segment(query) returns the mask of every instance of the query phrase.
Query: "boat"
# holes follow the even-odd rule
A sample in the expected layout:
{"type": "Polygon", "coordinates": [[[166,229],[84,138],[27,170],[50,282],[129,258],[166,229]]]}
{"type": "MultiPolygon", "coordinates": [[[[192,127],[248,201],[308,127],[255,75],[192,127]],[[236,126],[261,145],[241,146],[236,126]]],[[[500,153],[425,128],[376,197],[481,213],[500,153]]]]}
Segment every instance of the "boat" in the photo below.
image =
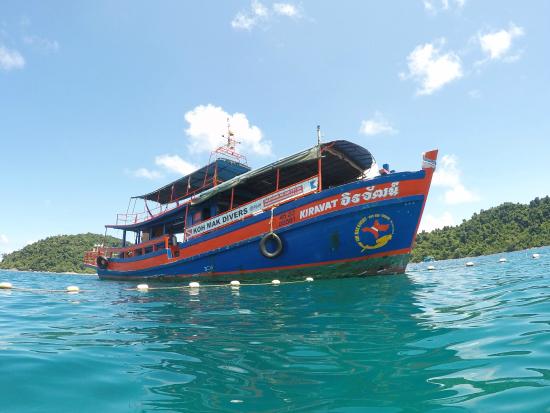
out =
{"type": "Polygon", "coordinates": [[[98,245],[84,255],[85,265],[96,270],[100,279],[119,280],[160,279],[216,282],[302,279],[306,277],[330,278],[403,273],[409,261],[436,165],[437,150],[424,152],[420,170],[397,172],[384,165],[381,169],[369,150],[348,140],[321,142],[319,129],[316,145],[257,169],[250,168],[245,157],[237,152],[234,134],[228,129],[225,143],[212,153],[208,164],[191,173],[148,193],[130,198],[127,213],[118,214],[115,224],[106,225],[106,230],[117,230],[122,234],[120,247],[112,248],[98,245]],[[137,201],[143,204],[143,212],[134,212],[137,201]]]}

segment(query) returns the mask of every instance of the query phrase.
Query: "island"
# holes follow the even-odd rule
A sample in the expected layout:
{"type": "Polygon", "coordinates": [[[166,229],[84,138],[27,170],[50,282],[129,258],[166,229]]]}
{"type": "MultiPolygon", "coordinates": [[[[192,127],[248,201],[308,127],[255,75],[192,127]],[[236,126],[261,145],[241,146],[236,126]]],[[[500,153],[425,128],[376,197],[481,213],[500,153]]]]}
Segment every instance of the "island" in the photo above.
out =
{"type": "MultiPolygon", "coordinates": [[[[420,262],[426,257],[432,257],[436,260],[459,258],[519,250],[550,245],[550,196],[533,199],[529,204],[507,203],[476,213],[469,219],[456,226],[448,226],[428,232],[418,233],[412,255],[412,262],[420,262]]],[[[85,267],[82,262],[85,251],[90,250],[94,245],[119,246],[121,242],[119,238],[90,233],[82,234],[52,236],[26,246],[20,250],[4,255],[0,265],[0,269],[15,269],[23,271],[57,272],[68,272],[94,274],[93,270],[85,267]]]]}
{"type": "Polygon", "coordinates": [[[514,251],[550,245],[550,196],[542,198],[536,198],[528,204],[512,203],[504,203],[496,207],[476,213],[469,219],[456,226],[448,226],[428,232],[421,232],[417,236],[412,258],[413,263],[421,261],[426,257],[432,257],[437,260],[467,257],[514,251]]]}
{"type": "Polygon", "coordinates": [[[85,251],[92,249],[94,245],[103,244],[106,246],[120,246],[121,240],[114,237],[91,233],[68,235],[62,235],[52,236],[28,245],[21,249],[8,254],[4,254],[0,265],[0,269],[16,269],[22,271],[54,272],[58,273],[69,272],[74,273],[95,274],[95,271],[83,265],[83,258],[85,251]]]}

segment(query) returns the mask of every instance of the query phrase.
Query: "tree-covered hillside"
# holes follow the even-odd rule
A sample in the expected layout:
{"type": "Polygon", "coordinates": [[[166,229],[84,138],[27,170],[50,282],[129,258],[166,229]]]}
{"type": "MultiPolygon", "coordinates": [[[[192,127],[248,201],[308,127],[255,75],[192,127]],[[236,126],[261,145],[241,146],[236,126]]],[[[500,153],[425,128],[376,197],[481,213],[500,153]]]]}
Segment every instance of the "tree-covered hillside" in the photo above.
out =
{"type": "Polygon", "coordinates": [[[423,232],[418,235],[413,253],[413,261],[419,262],[426,256],[433,256],[436,260],[444,259],[483,255],[501,252],[507,252],[541,246],[550,245],[550,197],[547,196],[541,199],[537,198],[527,205],[523,204],[505,203],[499,206],[475,214],[468,220],[457,226],[438,229],[428,233],[423,232]]]}
{"type": "MultiPolygon", "coordinates": [[[[527,205],[521,204],[507,203],[473,215],[470,219],[457,226],[434,230],[429,233],[423,232],[418,235],[413,253],[413,261],[420,261],[426,256],[432,256],[436,259],[457,258],[517,250],[546,245],[550,245],[550,196],[541,199],[537,198],[527,205]]],[[[104,243],[109,246],[119,246],[121,241],[111,236],[105,239],[103,235],[88,233],[86,234],[53,236],[29,245],[18,251],[5,255],[0,264],[1,269],[10,269],[61,272],[81,272],[93,273],[93,271],[84,267],[82,261],[85,251],[89,250],[96,244],[104,243]]]]}
{"type": "Polygon", "coordinates": [[[52,236],[29,245],[20,250],[5,255],[3,259],[0,263],[0,268],[5,269],[31,270],[38,271],[65,272],[94,273],[91,269],[85,268],[82,262],[85,251],[92,249],[94,245],[103,243],[107,246],[120,246],[120,239],[108,236],[106,239],[103,235],[88,233],[86,234],[52,236]]]}

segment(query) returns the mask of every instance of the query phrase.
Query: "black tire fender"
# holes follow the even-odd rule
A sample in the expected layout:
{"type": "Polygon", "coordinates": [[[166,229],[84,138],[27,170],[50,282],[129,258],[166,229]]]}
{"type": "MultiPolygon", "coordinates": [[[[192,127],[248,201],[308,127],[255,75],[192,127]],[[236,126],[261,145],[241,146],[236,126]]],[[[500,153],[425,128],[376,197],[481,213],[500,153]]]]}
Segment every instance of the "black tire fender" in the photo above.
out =
{"type": "Polygon", "coordinates": [[[262,237],[259,245],[260,251],[264,257],[269,258],[275,258],[281,254],[283,249],[283,244],[281,238],[277,234],[273,232],[269,232],[262,237]],[[266,244],[269,239],[273,239],[276,244],[276,249],[273,251],[268,251],[266,244]]]}
{"type": "Polygon", "coordinates": [[[96,261],[97,267],[101,269],[107,269],[108,265],[108,261],[106,257],[99,255],[98,257],[97,255],[96,261]]]}

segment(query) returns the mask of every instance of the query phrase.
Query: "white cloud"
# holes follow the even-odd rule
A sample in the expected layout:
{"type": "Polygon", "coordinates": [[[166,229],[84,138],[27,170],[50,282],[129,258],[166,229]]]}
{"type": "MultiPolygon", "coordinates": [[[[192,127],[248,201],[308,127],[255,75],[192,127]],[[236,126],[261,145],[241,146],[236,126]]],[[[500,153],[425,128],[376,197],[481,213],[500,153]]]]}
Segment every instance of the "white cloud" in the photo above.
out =
{"type": "Polygon", "coordinates": [[[461,172],[458,167],[458,158],[454,155],[444,155],[438,163],[433,179],[433,185],[443,187],[447,189],[444,195],[444,201],[448,204],[454,204],[474,202],[479,200],[479,197],[474,193],[466,188],[461,181],[461,172]]]}
{"type": "Polygon", "coordinates": [[[463,76],[461,58],[455,53],[451,51],[444,53],[441,52],[441,48],[445,43],[445,39],[440,39],[437,44],[429,43],[417,46],[409,55],[407,59],[408,63],[409,73],[405,74],[400,74],[401,79],[406,79],[411,78],[417,81],[422,87],[416,92],[421,95],[427,95],[431,94],[442,87],[446,84],[463,76]]]}
{"type": "Polygon", "coordinates": [[[237,30],[243,30],[250,31],[261,24],[266,24],[271,20],[273,16],[281,16],[291,18],[299,18],[301,15],[299,8],[290,3],[274,3],[271,10],[258,0],[253,0],[251,3],[250,8],[246,10],[242,10],[235,15],[231,22],[231,26],[237,30]]]}
{"type": "Polygon", "coordinates": [[[253,0],[251,4],[251,8],[252,12],[255,16],[263,17],[267,17],[269,13],[268,9],[260,2],[256,0],[253,0]]]}
{"type": "Polygon", "coordinates": [[[512,23],[508,30],[503,29],[498,31],[478,35],[478,40],[481,48],[487,55],[488,59],[495,60],[502,59],[507,55],[511,48],[513,39],[523,36],[524,32],[523,28],[517,26],[512,23]]]}
{"type": "Polygon", "coordinates": [[[163,175],[159,172],[155,170],[150,170],[146,168],[139,168],[139,169],[132,171],[131,172],[132,175],[139,178],[144,178],[152,180],[155,179],[161,178],[163,175]]]}
{"type": "Polygon", "coordinates": [[[256,24],[256,19],[240,12],[234,18],[231,22],[231,24],[234,29],[243,30],[251,30],[256,24]]]}
{"type": "Polygon", "coordinates": [[[190,163],[184,160],[178,155],[172,155],[167,154],[163,155],[155,156],[155,164],[162,167],[171,172],[177,173],[181,175],[185,175],[189,174],[197,169],[197,166],[190,163]]]}
{"type": "Polygon", "coordinates": [[[0,69],[7,71],[15,69],[22,69],[25,65],[25,60],[21,54],[17,51],[8,49],[0,44],[0,69]]]}
{"type": "Polygon", "coordinates": [[[262,155],[271,155],[271,142],[264,140],[261,129],[254,125],[251,125],[245,114],[239,113],[229,114],[221,107],[210,104],[206,105],[200,105],[185,114],[185,119],[190,126],[185,130],[189,138],[189,149],[192,153],[196,153],[214,150],[224,142],[222,137],[227,131],[227,122],[229,121],[232,131],[235,135],[235,139],[242,143],[243,150],[262,155]]]}
{"type": "Polygon", "coordinates": [[[380,134],[394,134],[398,132],[387,120],[381,113],[377,111],[371,119],[361,121],[360,133],[370,136],[380,134]]]}
{"type": "Polygon", "coordinates": [[[289,17],[299,17],[300,15],[298,8],[294,5],[289,3],[274,3],[273,5],[273,9],[275,13],[281,15],[289,17]]]}
{"type": "Polygon", "coordinates": [[[257,0],[253,0],[250,7],[250,10],[238,12],[231,22],[231,26],[235,29],[240,30],[250,30],[263,21],[268,19],[269,13],[267,7],[257,0]]]}
{"type": "Polygon", "coordinates": [[[436,14],[440,11],[459,10],[463,8],[467,0],[423,0],[422,2],[425,10],[431,14],[436,14]]]}
{"type": "Polygon", "coordinates": [[[432,182],[435,186],[450,187],[457,186],[460,182],[460,172],[457,166],[458,160],[455,155],[444,155],[438,163],[432,182]]]}
{"type": "Polygon", "coordinates": [[[446,226],[451,226],[455,225],[455,220],[450,212],[447,211],[442,214],[443,215],[437,216],[429,214],[423,214],[419,228],[419,231],[424,231],[429,232],[433,230],[438,228],[442,228],[446,226]]]}
{"type": "Polygon", "coordinates": [[[24,43],[34,47],[39,50],[46,53],[55,52],[59,51],[59,44],[56,40],[51,40],[37,36],[25,36],[23,39],[24,43]]]}
{"type": "MultiPolygon", "coordinates": [[[[155,157],[155,164],[168,172],[182,175],[186,175],[198,169],[196,166],[182,159],[180,156],[176,155],[165,154],[163,155],[159,155],[155,157]]],[[[158,170],[143,167],[135,170],[126,170],[125,172],[129,175],[139,178],[143,178],[153,180],[163,178],[164,174],[158,170]]]]}
{"type": "Polygon", "coordinates": [[[463,184],[458,184],[445,192],[444,199],[447,204],[456,204],[474,202],[479,200],[479,197],[472,192],[465,188],[463,184]]]}

